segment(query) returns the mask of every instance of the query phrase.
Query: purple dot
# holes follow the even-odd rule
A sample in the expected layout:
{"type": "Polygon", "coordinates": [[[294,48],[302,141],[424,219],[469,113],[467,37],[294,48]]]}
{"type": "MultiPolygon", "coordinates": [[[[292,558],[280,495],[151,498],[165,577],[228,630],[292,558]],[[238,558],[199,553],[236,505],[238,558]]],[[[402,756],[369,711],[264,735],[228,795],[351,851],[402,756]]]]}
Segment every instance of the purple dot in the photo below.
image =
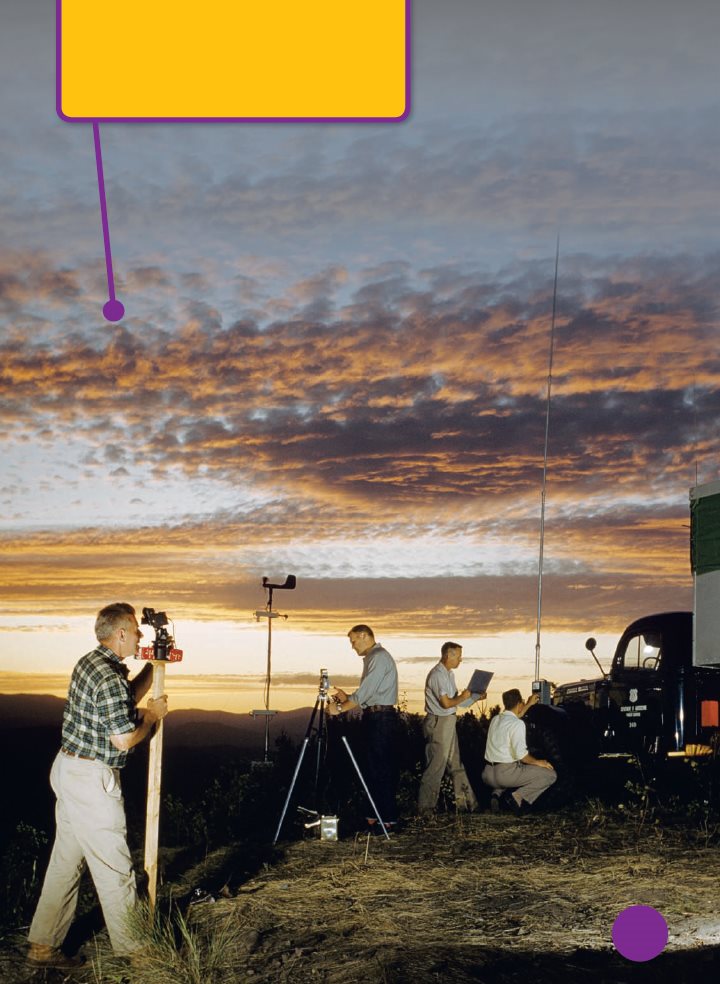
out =
{"type": "Polygon", "coordinates": [[[106,320],[113,322],[118,322],[124,317],[125,311],[123,304],[116,299],[112,300],[108,300],[103,307],[103,314],[106,320]]]}
{"type": "Polygon", "coordinates": [[[648,906],[637,905],[628,907],[619,913],[613,925],[612,932],[613,943],[618,952],[627,959],[637,962],[649,961],[662,952],[668,942],[668,928],[664,918],[656,909],[648,906]]]}

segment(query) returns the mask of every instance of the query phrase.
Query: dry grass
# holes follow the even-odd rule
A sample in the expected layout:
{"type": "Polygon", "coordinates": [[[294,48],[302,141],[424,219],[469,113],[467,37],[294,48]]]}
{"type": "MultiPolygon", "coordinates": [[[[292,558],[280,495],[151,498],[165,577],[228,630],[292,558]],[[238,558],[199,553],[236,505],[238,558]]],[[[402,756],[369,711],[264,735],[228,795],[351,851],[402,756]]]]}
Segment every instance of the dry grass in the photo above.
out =
{"type": "MultiPolygon", "coordinates": [[[[719,868],[716,848],[696,849],[651,829],[648,838],[628,845],[626,827],[601,826],[602,818],[518,820],[484,815],[426,825],[419,823],[391,842],[363,837],[334,844],[310,841],[290,845],[283,863],[241,887],[236,898],[196,907],[192,922],[215,924],[234,917],[243,928],[243,942],[234,952],[238,979],[267,982],[323,981],[332,984],[354,984],[359,981],[403,981],[409,965],[417,961],[416,980],[440,979],[450,953],[454,980],[478,966],[489,951],[526,961],[531,954],[554,955],[565,960],[579,950],[619,959],[612,949],[611,926],[618,912],[630,904],[651,904],[662,912],[670,927],[670,949],[689,947],[703,938],[703,926],[715,915],[719,868]]],[[[716,932],[704,930],[705,941],[720,943],[720,920],[716,932]]]]}
{"type": "MultiPolygon", "coordinates": [[[[522,819],[488,814],[414,824],[392,842],[364,836],[335,843],[313,840],[289,844],[277,862],[237,889],[235,896],[190,907],[185,920],[157,926],[147,938],[148,962],[131,977],[133,984],[220,984],[227,982],[357,984],[439,981],[525,984],[582,978],[598,982],[689,982],[707,977],[720,952],[720,919],[716,910],[720,863],[717,847],[678,832],[638,826],[590,808],[575,814],[522,819]],[[671,935],[666,953],[645,965],[632,964],[615,953],[611,941],[611,926],[618,912],[632,904],[650,904],[664,913],[671,935]]],[[[113,960],[100,956],[92,984],[110,984],[121,979],[113,960]]]]}

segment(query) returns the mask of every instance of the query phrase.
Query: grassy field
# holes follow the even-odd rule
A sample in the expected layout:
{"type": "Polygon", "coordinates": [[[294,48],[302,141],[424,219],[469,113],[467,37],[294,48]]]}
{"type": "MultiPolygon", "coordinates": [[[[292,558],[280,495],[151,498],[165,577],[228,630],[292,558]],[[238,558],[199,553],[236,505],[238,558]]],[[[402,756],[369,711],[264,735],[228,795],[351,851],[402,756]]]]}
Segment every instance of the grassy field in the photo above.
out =
{"type": "MultiPolygon", "coordinates": [[[[450,782],[443,785],[438,816],[431,821],[414,818],[423,744],[418,715],[402,715],[399,744],[401,762],[400,809],[407,822],[404,831],[389,842],[354,833],[366,810],[364,795],[338,741],[330,742],[316,790],[311,769],[302,775],[278,847],[271,844],[297,758],[298,746],[285,737],[276,743],[274,765],[258,769],[217,748],[169,756],[161,826],[160,903],[154,924],[141,914],[138,930],[146,952],[141,967],[130,970],[112,958],[92,886],[87,879],[71,944],[83,947],[89,963],[82,976],[34,975],[24,966],[25,938],[52,840],[51,795],[32,816],[6,821],[0,879],[3,904],[0,974],[2,984],[59,984],[77,979],[95,984],[222,984],[226,982],[326,982],[330,984],[427,981],[529,984],[548,981],[689,983],[716,977],[711,968],[720,957],[720,759],[672,763],[654,772],[615,761],[586,775],[582,786],[565,771],[540,811],[521,818],[487,811],[489,792],[479,780],[487,719],[465,715],[459,728],[463,756],[482,803],[481,813],[455,816],[450,782]],[[667,950],[647,964],[631,963],[613,950],[612,923],[624,907],[650,904],[664,915],[670,931],[667,950]],[[340,814],[341,841],[332,844],[301,833],[294,804],[312,804],[320,795],[326,812],[340,814]],[[201,901],[190,904],[198,888],[201,901]]],[[[140,756],[124,778],[131,844],[141,870],[145,771],[140,756]]],[[[42,765],[28,791],[47,790],[42,765]]],[[[352,746],[362,751],[360,731],[348,723],[352,746]]],[[[26,799],[18,794],[12,803],[20,810],[26,799]]]]}
{"type": "MultiPolygon", "coordinates": [[[[718,832],[676,822],[665,825],[590,801],[570,811],[521,818],[484,814],[411,821],[403,833],[390,841],[365,835],[346,836],[337,843],[301,840],[282,845],[254,876],[233,884],[243,848],[239,844],[216,850],[163,889],[163,917],[152,932],[145,931],[147,953],[143,968],[131,975],[111,957],[101,932],[86,950],[91,965],[78,980],[113,983],[128,979],[138,984],[219,984],[225,982],[356,984],[360,982],[461,981],[524,984],[565,980],[604,982],[688,982],[714,978],[720,953],[718,832]],[[638,904],[651,905],[662,913],[669,927],[669,945],[659,957],[642,964],[626,960],[612,948],[612,923],[622,908],[638,904]],[[179,904],[201,885],[211,897],[192,905],[179,904]]],[[[0,955],[0,979],[10,984],[36,979],[23,968],[21,939],[9,937],[0,955]]]]}

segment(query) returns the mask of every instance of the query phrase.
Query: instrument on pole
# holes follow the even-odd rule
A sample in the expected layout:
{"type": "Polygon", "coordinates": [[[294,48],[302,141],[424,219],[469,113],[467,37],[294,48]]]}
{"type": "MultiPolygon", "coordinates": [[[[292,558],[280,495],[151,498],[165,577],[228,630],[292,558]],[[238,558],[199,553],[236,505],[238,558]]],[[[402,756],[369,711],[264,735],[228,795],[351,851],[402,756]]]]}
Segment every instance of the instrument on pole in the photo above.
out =
{"type": "Polygon", "coordinates": [[[250,711],[251,717],[265,717],[265,736],[263,764],[269,764],[269,738],[270,720],[277,712],[270,709],[271,662],[272,646],[272,619],[277,617],[287,620],[287,616],[273,610],[273,593],[274,589],[287,590],[293,590],[296,586],[296,575],[289,574],[283,583],[270,583],[268,576],[262,578],[262,585],[267,593],[267,603],[265,609],[254,611],[254,617],[258,622],[263,618],[268,618],[267,661],[264,691],[264,708],[250,711]]]}

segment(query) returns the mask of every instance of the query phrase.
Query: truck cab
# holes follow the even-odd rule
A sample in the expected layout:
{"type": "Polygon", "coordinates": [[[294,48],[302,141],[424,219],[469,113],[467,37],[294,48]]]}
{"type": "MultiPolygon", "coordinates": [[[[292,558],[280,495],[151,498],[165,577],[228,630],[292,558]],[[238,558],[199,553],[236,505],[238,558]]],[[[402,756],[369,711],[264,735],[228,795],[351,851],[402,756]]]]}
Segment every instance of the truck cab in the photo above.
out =
{"type": "MultiPolygon", "coordinates": [[[[626,628],[617,645],[610,670],[603,679],[583,680],[556,687],[551,703],[571,713],[581,705],[591,712],[593,736],[600,754],[640,754],[686,756],[710,754],[720,726],[720,666],[693,666],[693,613],[685,611],[655,614],[638,619],[626,628]]],[[[594,640],[588,640],[587,646],[592,652],[594,640]]]]}

